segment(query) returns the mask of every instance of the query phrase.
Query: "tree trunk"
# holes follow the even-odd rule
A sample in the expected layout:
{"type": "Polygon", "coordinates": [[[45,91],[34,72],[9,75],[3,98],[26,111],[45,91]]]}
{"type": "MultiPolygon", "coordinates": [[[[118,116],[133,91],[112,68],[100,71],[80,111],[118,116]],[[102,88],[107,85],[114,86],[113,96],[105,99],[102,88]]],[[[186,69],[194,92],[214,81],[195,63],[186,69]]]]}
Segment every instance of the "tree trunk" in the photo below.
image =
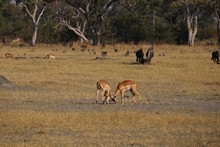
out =
{"type": "Polygon", "coordinates": [[[191,46],[192,46],[192,30],[191,29],[189,30],[188,28],[188,45],[191,46]]]}
{"type": "Polygon", "coordinates": [[[217,31],[218,43],[220,46],[220,15],[218,14],[220,14],[217,8],[215,8],[215,12],[217,21],[217,31]]]}
{"type": "Polygon", "coordinates": [[[218,39],[218,45],[220,45],[220,20],[218,20],[217,23],[217,27],[218,39]]]}
{"type": "Polygon", "coordinates": [[[37,37],[38,29],[38,27],[35,23],[33,26],[33,32],[31,44],[33,46],[35,46],[37,37]]]}
{"type": "Polygon", "coordinates": [[[213,5],[216,18],[217,24],[216,22],[217,26],[217,34],[218,40],[217,44],[220,45],[220,12],[219,8],[220,10],[219,5],[219,0],[214,0],[216,1],[212,1],[214,2],[213,5]]]}
{"type": "Polygon", "coordinates": [[[190,44],[188,45],[193,46],[194,45],[195,39],[197,32],[197,27],[198,19],[197,21],[198,17],[196,14],[193,19],[194,20],[193,24],[194,22],[194,27],[191,31],[191,33],[190,44]]]}
{"type": "Polygon", "coordinates": [[[25,8],[25,10],[32,20],[33,27],[33,31],[31,43],[32,46],[35,46],[37,37],[39,22],[43,14],[47,7],[46,4],[41,11],[38,16],[39,17],[35,16],[39,13],[36,12],[39,10],[38,7],[38,0],[34,0],[36,1],[31,1],[32,4],[34,4],[33,11],[33,13],[31,13],[27,5],[24,3],[20,1],[19,2],[21,6],[25,8]]]}
{"type": "Polygon", "coordinates": [[[94,31],[93,36],[93,45],[99,45],[100,43],[100,33],[96,31],[94,31]]]}
{"type": "Polygon", "coordinates": [[[198,22],[198,16],[197,12],[194,12],[196,13],[191,15],[189,10],[189,6],[187,6],[187,20],[188,36],[188,44],[189,46],[193,46],[195,41],[195,38],[197,33],[197,29],[198,25],[197,26],[198,22]]]}
{"type": "Polygon", "coordinates": [[[79,40],[82,44],[84,41],[85,40],[81,37],[79,37],[79,40]]]}

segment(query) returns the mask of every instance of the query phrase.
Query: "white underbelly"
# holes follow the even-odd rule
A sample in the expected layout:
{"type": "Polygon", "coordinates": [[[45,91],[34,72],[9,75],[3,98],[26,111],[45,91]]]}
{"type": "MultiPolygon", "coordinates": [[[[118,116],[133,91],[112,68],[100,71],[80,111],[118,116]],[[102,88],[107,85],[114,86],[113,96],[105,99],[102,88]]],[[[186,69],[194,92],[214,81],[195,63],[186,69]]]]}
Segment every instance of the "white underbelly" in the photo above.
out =
{"type": "Polygon", "coordinates": [[[131,88],[131,86],[125,86],[125,91],[132,89],[131,88]]]}

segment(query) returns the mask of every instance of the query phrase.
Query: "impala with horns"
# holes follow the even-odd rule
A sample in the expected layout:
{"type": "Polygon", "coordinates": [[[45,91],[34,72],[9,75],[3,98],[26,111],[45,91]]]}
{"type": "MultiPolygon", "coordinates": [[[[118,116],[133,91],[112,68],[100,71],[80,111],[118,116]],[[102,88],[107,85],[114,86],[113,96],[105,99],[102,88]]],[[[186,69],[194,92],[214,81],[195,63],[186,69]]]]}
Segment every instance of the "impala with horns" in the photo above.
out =
{"type": "Polygon", "coordinates": [[[97,83],[97,95],[96,104],[98,104],[98,100],[100,95],[100,90],[101,92],[101,97],[103,101],[104,104],[109,104],[111,98],[110,91],[111,87],[110,89],[110,85],[107,81],[103,80],[99,80],[97,83]]]}
{"type": "Polygon", "coordinates": [[[140,94],[138,93],[136,89],[137,85],[137,83],[131,80],[126,80],[122,82],[118,84],[118,85],[114,94],[111,98],[112,101],[116,102],[116,98],[119,93],[121,94],[121,104],[124,105],[124,95],[125,91],[130,90],[130,92],[131,92],[133,96],[132,103],[134,102],[135,96],[136,94],[139,98],[140,103],[142,103],[142,99],[140,98],[140,94]]]}

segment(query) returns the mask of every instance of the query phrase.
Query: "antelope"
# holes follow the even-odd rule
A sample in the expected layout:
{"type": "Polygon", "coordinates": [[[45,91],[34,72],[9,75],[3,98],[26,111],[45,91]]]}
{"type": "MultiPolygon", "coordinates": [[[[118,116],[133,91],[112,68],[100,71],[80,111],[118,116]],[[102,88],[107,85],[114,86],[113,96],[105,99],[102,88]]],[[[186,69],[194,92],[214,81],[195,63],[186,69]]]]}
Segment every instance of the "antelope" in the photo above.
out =
{"type": "Polygon", "coordinates": [[[18,37],[14,39],[10,42],[13,43],[20,42],[22,40],[18,37]]]}
{"type": "Polygon", "coordinates": [[[12,53],[5,53],[5,57],[8,58],[9,58],[13,59],[14,57],[12,53]]]}
{"type": "Polygon", "coordinates": [[[150,48],[149,48],[146,54],[146,63],[149,64],[150,64],[151,60],[152,59],[154,55],[153,46],[150,48]]]}
{"type": "Polygon", "coordinates": [[[102,51],[101,54],[103,57],[107,56],[108,51],[107,53],[107,51],[102,51]]]}
{"type": "Polygon", "coordinates": [[[119,93],[121,93],[121,105],[124,105],[124,99],[123,101],[124,96],[124,92],[128,90],[130,90],[131,94],[132,92],[133,98],[132,103],[134,102],[135,96],[136,94],[139,98],[140,103],[142,103],[142,99],[140,98],[140,94],[138,93],[136,89],[137,85],[137,83],[131,80],[126,80],[118,84],[114,94],[111,98],[112,101],[116,102],[116,98],[119,93]]]}
{"type": "Polygon", "coordinates": [[[107,81],[103,80],[99,80],[97,83],[97,95],[96,104],[98,104],[99,94],[100,96],[100,91],[102,91],[101,93],[101,97],[103,101],[104,104],[109,104],[110,98],[111,97],[110,92],[110,88],[111,90],[110,85],[107,81]],[[105,97],[105,98],[102,97],[106,96],[105,97]]]}
{"type": "Polygon", "coordinates": [[[54,55],[50,54],[47,55],[43,58],[46,59],[51,59],[55,60],[56,58],[54,55]]]}

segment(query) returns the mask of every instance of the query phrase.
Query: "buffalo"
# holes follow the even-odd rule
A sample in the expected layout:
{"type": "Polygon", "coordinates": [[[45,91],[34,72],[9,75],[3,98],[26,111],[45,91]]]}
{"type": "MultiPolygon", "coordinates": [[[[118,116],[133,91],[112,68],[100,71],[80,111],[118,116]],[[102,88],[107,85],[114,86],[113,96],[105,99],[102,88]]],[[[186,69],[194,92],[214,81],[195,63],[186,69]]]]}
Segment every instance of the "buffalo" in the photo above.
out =
{"type": "Polygon", "coordinates": [[[136,51],[136,61],[140,63],[142,60],[144,56],[143,50],[142,49],[138,49],[140,50],[136,51]]]}
{"type": "Polygon", "coordinates": [[[219,52],[218,51],[214,51],[213,53],[212,51],[212,56],[211,60],[213,60],[213,62],[219,63],[219,52]]]}
{"type": "Polygon", "coordinates": [[[136,61],[137,61],[141,64],[150,64],[151,60],[152,59],[154,55],[153,46],[150,48],[149,48],[146,54],[146,59],[144,58],[144,54],[142,50],[143,49],[141,49],[136,52],[136,57],[137,57],[136,61]]]}

